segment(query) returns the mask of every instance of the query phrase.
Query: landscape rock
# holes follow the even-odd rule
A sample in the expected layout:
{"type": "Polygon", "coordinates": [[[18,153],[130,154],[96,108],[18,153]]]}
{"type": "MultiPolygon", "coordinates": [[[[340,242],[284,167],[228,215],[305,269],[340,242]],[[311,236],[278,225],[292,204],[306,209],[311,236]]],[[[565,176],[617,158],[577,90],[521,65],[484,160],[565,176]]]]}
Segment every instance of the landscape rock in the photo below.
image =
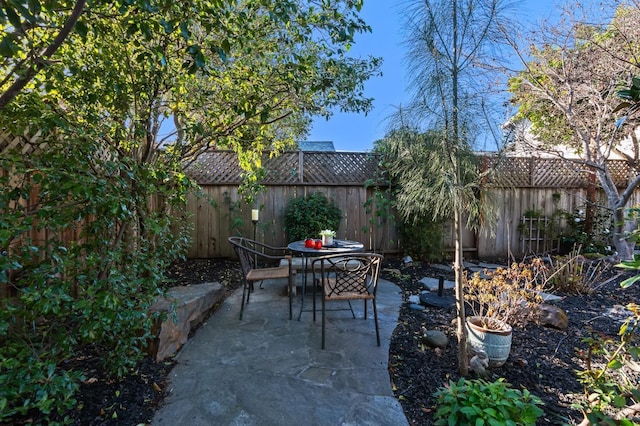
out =
{"type": "Polygon", "coordinates": [[[472,357],[469,362],[469,368],[473,371],[479,376],[484,376],[488,374],[487,370],[489,367],[489,357],[485,351],[480,350],[475,353],[472,357]]]}
{"type": "Polygon", "coordinates": [[[437,330],[426,330],[422,337],[422,342],[430,347],[439,348],[446,348],[449,343],[448,339],[445,333],[441,331],[437,330]]]}
{"type": "Polygon", "coordinates": [[[559,296],[553,294],[542,292],[539,293],[542,299],[545,303],[554,303],[562,300],[563,298],[559,296]]]}
{"type": "Polygon", "coordinates": [[[190,331],[196,327],[205,319],[212,308],[222,299],[224,292],[223,286],[218,283],[205,283],[196,285],[172,287],[164,297],[159,297],[150,309],[151,313],[159,312],[166,313],[163,321],[156,325],[155,330],[156,340],[149,348],[149,352],[155,356],[157,363],[176,354],[188,339],[190,331]]]}
{"type": "MultiPolygon", "coordinates": [[[[439,285],[439,278],[425,277],[419,281],[424,287],[430,291],[438,291],[439,285]]],[[[443,290],[450,290],[455,288],[455,282],[448,280],[444,280],[443,285],[443,290]]]]}
{"type": "Polygon", "coordinates": [[[565,330],[568,326],[568,319],[566,314],[564,310],[558,306],[547,304],[540,304],[538,307],[538,321],[540,325],[548,327],[552,327],[558,329],[565,330]]]}
{"type": "Polygon", "coordinates": [[[452,273],[454,272],[452,267],[451,265],[439,264],[434,264],[430,266],[441,271],[448,273],[452,273]]]}
{"type": "Polygon", "coordinates": [[[425,309],[425,307],[419,304],[417,304],[411,303],[410,305],[409,303],[409,308],[416,311],[424,311],[425,309]]]}
{"type": "Polygon", "coordinates": [[[619,322],[623,322],[634,315],[632,311],[628,310],[625,306],[621,305],[615,305],[608,309],[604,314],[605,316],[613,319],[619,322]]]}

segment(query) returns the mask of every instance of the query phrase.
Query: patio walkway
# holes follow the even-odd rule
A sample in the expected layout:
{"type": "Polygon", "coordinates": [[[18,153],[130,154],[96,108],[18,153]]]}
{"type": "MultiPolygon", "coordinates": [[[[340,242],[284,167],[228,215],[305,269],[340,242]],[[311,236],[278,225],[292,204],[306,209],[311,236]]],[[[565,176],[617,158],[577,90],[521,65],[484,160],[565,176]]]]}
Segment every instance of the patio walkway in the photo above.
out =
{"type": "MultiPolygon", "coordinates": [[[[399,287],[381,278],[378,291],[378,304],[381,346],[376,345],[373,313],[370,308],[368,321],[363,319],[361,301],[353,304],[358,319],[353,319],[349,311],[328,311],[326,350],[321,350],[321,311],[314,324],[311,312],[304,312],[300,321],[296,320],[299,296],[294,305],[294,320],[288,320],[288,298],[283,294],[284,284],[265,283],[264,288],[256,288],[245,311],[243,321],[238,320],[242,289],[237,290],[197,331],[176,357],[178,363],[171,372],[168,395],[164,404],[154,417],[153,425],[289,425],[353,425],[400,426],[408,424],[402,409],[392,392],[387,368],[390,337],[396,325],[402,300],[399,287]]],[[[304,308],[311,305],[309,298],[304,308]]]]}

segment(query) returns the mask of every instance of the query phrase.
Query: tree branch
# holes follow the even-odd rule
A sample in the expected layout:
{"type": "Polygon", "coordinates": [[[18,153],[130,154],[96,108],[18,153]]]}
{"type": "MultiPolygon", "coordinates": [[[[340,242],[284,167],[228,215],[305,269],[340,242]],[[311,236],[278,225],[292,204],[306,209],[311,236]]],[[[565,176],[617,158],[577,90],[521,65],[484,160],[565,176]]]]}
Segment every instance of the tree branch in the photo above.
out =
{"type": "Polygon", "coordinates": [[[0,110],[4,109],[39,72],[47,66],[47,59],[55,53],[72,31],[84,10],[86,0],[77,0],[73,10],[62,28],[52,43],[46,48],[41,57],[34,59],[32,64],[22,76],[17,78],[13,84],[0,96],[0,110]]]}

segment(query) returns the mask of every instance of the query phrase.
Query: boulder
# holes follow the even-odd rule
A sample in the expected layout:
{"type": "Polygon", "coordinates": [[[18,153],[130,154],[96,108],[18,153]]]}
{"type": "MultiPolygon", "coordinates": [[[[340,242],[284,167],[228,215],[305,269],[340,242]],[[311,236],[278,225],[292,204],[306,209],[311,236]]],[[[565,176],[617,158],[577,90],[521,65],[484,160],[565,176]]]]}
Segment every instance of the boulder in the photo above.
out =
{"type": "Polygon", "coordinates": [[[427,330],[422,337],[422,342],[426,345],[430,347],[440,348],[444,348],[448,346],[448,339],[445,333],[441,331],[437,330],[427,330]]]}
{"type": "Polygon", "coordinates": [[[196,285],[174,287],[167,291],[166,295],[157,299],[150,309],[151,314],[158,312],[163,314],[162,319],[154,328],[155,340],[149,348],[149,352],[155,356],[157,363],[176,354],[189,337],[189,333],[203,321],[211,310],[222,298],[224,294],[224,287],[218,283],[205,283],[196,285]]]}
{"type": "Polygon", "coordinates": [[[555,305],[547,304],[540,304],[538,307],[538,321],[541,326],[551,327],[563,330],[568,327],[568,320],[567,315],[563,309],[555,305]]]}

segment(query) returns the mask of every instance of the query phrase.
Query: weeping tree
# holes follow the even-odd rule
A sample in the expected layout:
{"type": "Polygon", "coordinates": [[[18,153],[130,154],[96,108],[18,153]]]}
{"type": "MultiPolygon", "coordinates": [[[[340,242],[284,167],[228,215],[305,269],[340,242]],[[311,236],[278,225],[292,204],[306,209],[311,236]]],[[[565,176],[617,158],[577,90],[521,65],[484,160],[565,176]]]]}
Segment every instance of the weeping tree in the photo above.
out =
{"type": "Polygon", "coordinates": [[[480,131],[481,124],[486,129],[495,128],[497,123],[484,120],[493,115],[492,100],[496,94],[490,89],[497,86],[491,64],[499,60],[499,42],[498,21],[505,19],[509,4],[501,0],[425,0],[412,2],[407,12],[407,35],[406,40],[412,100],[392,117],[389,136],[386,140],[395,156],[391,156],[391,169],[401,180],[398,196],[398,208],[405,218],[431,215],[435,218],[453,218],[455,237],[455,255],[454,266],[456,286],[457,330],[459,345],[459,369],[462,376],[468,373],[463,286],[463,259],[462,232],[464,213],[468,213],[467,225],[478,225],[481,217],[490,224],[490,212],[481,213],[481,209],[489,204],[480,203],[479,180],[470,155],[478,134],[491,136],[491,132],[480,131]]]}

